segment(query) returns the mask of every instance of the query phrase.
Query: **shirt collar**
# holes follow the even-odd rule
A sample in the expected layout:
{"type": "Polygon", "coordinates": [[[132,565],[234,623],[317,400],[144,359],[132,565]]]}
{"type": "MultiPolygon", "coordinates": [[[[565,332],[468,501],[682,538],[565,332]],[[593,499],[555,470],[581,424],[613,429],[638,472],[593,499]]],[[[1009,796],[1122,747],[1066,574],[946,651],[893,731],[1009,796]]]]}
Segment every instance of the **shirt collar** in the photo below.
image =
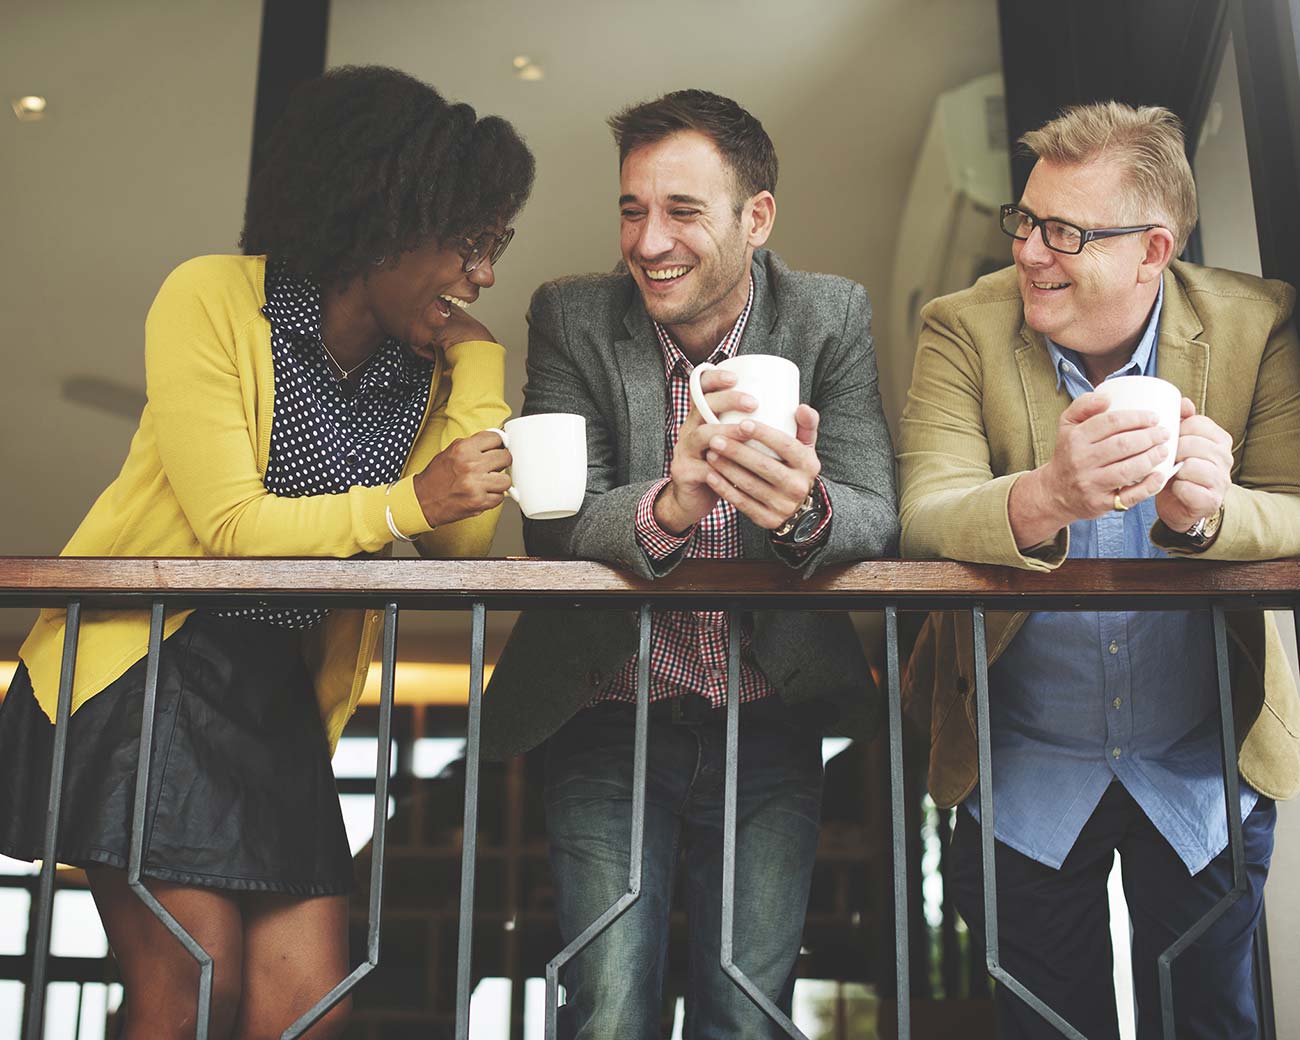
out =
{"type": "Polygon", "coordinates": [[[293,274],[283,262],[272,261],[267,264],[265,281],[266,303],[262,309],[263,314],[280,330],[297,335],[319,337],[321,325],[320,288],[310,280],[293,274]]]}
{"type": "MultiPolygon", "coordinates": [[[[706,360],[710,363],[716,364],[725,359],[735,356],[755,300],[755,283],[751,274],[749,281],[749,289],[746,303],[735,323],[706,360]]],[[[671,379],[673,372],[680,368],[683,372],[690,372],[694,366],[682,352],[664,326],[655,321],[653,325],[663,353],[666,379],[671,379]]]]}
{"type": "MultiPolygon", "coordinates": [[[[1159,285],[1156,300],[1142,336],[1129,360],[1118,370],[1105,378],[1115,378],[1127,375],[1156,375],[1156,344],[1163,299],[1163,277],[1159,285]]],[[[1071,383],[1076,375],[1081,379],[1085,379],[1082,358],[1076,351],[1058,345],[1046,337],[1047,348],[1057,375],[1057,386],[1058,390],[1064,385],[1071,383]]]]}

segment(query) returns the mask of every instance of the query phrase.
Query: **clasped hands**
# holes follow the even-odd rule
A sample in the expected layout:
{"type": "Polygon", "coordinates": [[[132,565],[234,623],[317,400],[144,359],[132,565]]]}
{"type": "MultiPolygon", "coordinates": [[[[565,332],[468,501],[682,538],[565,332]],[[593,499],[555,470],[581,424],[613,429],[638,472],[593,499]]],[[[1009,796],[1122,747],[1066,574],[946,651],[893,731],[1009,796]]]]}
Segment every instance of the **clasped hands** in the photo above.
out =
{"type": "Polygon", "coordinates": [[[1108,410],[1106,400],[1093,392],[1078,397],[1062,415],[1052,458],[1041,467],[1024,476],[1013,490],[1013,525],[1019,545],[1040,544],[1074,520],[1096,518],[1116,508],[1129,508],[1154,495],[1157,515],[1171,531],[1183,533],[1201,519],[1218,513],[1231,480],[1232,437],[1208,416],[1198,415],[1192,400],[1182,398],[1178,440],[1172,445],[1155,412],[1138,409],[1108,410]],[[1180,467],[1161,490],[1162,474],[1155,469],[1171,451],[1180,467]]]}
{"type": "MultiPolygon", "coordinates": [[[[709,513],[722,498],[764,530],[774,530],[783,524],[806,499],[822,467],[815,449],[819,416],[813,408],[801,403],[795,413],[796,433],[794,437],[755,420],[715,424],[706,424],[693,405],[680,429],[666,484],[656,500],[654,508],[655,519],[665,531],[681,535],[709,513]],[[758,449],[760,443],[776,453],[776,459],[758,449]]],[[[748,412],[757,409],[758,400],[735,389],[736,375],[721,368],[704,372],[700,385],[715,415],[737,410],[748,412]]]]}

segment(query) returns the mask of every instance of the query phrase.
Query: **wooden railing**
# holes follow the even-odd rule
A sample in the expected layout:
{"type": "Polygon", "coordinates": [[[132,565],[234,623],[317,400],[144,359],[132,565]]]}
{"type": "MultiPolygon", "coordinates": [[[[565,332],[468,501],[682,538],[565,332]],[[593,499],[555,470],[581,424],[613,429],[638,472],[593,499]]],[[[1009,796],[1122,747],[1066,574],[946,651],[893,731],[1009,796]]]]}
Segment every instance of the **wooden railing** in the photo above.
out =
{"type": "MultiPolygon", "coordinates": [[[[1140,610],[1208,608],[1215,625],[1226,807],[1239,805],[1224,612],[1243,609],[1293,610],[1300,601],[1300,560],[1220,564],[1206,561],[1070,561],[1051,574],[946,562],[884,560],[824,569],[808,580],[779,565],[690,561],[655,582],[597,563],[519,559],[436,561],[405,559],[302,560],[254,559],[235,560],[0,558],[0,606],[66,606],[69,620],[51,776],[51,796],[27,990],[24,1035],[30,1040],[42,1037],[53,896],[54,852],[80,611],[88,607],[149,608],[151,615],[150,659],[156,662],[167,609],[266,603],[380,607],[385,618],[367,959],[283,1035],[298,1037],[374,969],[379,960],[386,795],[398,619],[402,610],[470,610],[472,619],[456,1027],[457,1038],[468,1038],[470,972],[485,619],[488,610],[595,608],[618,602],[639,610],[642,659],[647,656],[651,612],[658,609],[724,609],[732,612],[728,705],[738,700],[740,611],[780,608],[880,611],[885,617],[897,993],[909,994],[901,681],[897,619],[899,611],[969,610],[974,628],[977,723],[981,782],[992,768],[984,620],[986,610],[1140,610]]],[[[198,1037],[206,1038],[212,961],[156,901],[140,880],[140,836],[156,686],[156,667],[148,668],[129,883],[192,954],[201,967],[198,1037]]],[[[1065,1037],[1079,1034],[1001,966],[996,931],[991,784],[980,782],[988,973],[1028,1002],[1065,1037]]],[[[1160,963],[1165,1036],[1173,1038],[1171,961],[1245,892],[1240,813],[1227,811],[1235,887],[1224,900],[1167,950],[1160,963]]],[[[627,910],[639,890],[640,861],[633,855],[627,893],[547,966],[547,1038],[555,1036],[559,973],[565,962],[627,910]]],[[[642,848],[649,669],[639,669],[631,848],[642,848]]],[[[734,853],[734,814],[739,712],[728,710],[724,845],[734,853]]],[[[789,1036],[803,1035],[730,961],[731,935],[723,935],[724,970],[789,1036]]],[[[734,907],[735,855],[724,855],[723,929],[734,907]]],[[[898,1000],[898,1036],[910,1036],[910,1001],[898,1000]]]]}

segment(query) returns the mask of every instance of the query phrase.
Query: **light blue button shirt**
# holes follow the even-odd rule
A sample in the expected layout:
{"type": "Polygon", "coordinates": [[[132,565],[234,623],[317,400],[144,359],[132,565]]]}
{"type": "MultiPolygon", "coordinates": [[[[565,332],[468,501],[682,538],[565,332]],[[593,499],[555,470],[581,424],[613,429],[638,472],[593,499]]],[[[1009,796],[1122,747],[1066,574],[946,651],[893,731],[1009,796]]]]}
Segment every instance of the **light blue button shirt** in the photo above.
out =
{"type": "MultiPolygon", "coordinates": [[[[1018,851],[1055,869],[1060,867],[1111,781],[1121,782],[1194,875],[1228,845],[1224,808],[1213,631],[1209,611],[1032,613],[990,672],[995,837],[1018,851]]],[[[1164,558],[1167,554],[1149,541],[1148,531],[1157,517],[1153,497],[1126,511],[1070,524],[1069,558],[1164,558]]],[[[1145,332],[1128,363],[1109,377],[1156,374],[1156,345],[1163,293],[1161,288],[1145,332]]],[[[1047,341],[1059,380],[1073,399],[1092,390],[1077,353],[1047,341]]],[[[1253,809],[1258,794],[1243,782],[1240,807],[1243,818],[1253,809]]],[[[978,788],[964,803],[978,817],[978,788]]]]}

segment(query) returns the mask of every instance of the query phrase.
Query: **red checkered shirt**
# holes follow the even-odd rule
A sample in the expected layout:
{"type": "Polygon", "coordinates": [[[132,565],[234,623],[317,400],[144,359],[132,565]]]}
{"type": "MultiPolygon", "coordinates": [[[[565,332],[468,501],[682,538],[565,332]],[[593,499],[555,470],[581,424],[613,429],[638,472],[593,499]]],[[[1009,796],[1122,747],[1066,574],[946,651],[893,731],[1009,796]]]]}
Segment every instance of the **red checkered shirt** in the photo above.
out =
{"type": "MultiPolygon", "coordinates": [[[[735,507],[722,499],[694,528],[679,536],[664,531],[654,518],[653,506],[660,491],[666,484],[679,431],[690,411],[689,377],[693,367],[663,326],[654,324],[663,354],[667,387],[664,444],[664,478],[654,484],[637,504],[634,529],[640,546],[655,560],[667,559],[690,540],[686,555],[691,558],[723,559],[740,558],[742,548],[739,515],[735,507]]],[[[706,697],[715,709],[726,703],[729,626],[726,611],[671,611],[652,614],[650,681],[650,700],[655,701],[692,693],[706,697]]],[[[776,692],[753,660],[751,650],[751,622],[747,616],[742,631],[739,693],[742,702],[754,701],[776,692]]],[[[754,302],[754,286],[751,278],[748,300],[735,324],[707,360],[715,364],[735,356],[754,302]]],[[[637,655],[633,655],[607,688],[592,703],[609,700],[635,702],[637,655]]],[[[820,499],[825,518],[813,537],[818,540],[830,522],[829,497],[818,480],[815,495],[820,499]]]]}

